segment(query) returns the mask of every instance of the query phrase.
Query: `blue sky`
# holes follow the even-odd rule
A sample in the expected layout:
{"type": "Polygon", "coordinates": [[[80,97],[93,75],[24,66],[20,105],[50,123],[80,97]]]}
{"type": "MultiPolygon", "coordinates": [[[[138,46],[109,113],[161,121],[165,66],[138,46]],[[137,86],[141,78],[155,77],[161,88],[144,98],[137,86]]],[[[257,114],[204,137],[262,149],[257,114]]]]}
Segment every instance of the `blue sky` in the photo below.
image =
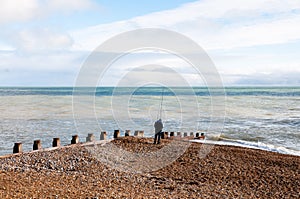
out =
{"type": "MultiPolygon", "coordinates": [[[[267,1],[255,0],[240,1],[226,0],[212,0],[190,1],[179,0],[159,1],[107,1],[85,0],[67,0],[63,1],[55,0],[1,0],[0,5],[0,86],[73,86],[80,68],[91,52],[100,44],[113,36],[123,32],[140,28],[161,28],[178,32],[197,42],[208,54],[216,66],[225,85],[235,85],[239,86],[248,85],[291,86],[300,85],[300,0],[271,0],[267,1]]],[[[106,75],[104,85],[115,85],[118,80],[135,66],[149,64],[159,65],[163,64],[177,70],[192,84],[201,85],[202,81],[180,60],[169,55],[152,56],[146,57],[129,56],[115,65],[106,75]]]]}

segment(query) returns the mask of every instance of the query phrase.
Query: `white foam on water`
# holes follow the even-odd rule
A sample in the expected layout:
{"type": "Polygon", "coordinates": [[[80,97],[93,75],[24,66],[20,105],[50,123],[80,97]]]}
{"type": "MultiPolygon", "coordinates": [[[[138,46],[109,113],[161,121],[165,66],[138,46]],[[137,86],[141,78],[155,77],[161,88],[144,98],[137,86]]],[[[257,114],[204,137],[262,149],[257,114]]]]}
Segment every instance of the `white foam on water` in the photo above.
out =
{"type": "Polygon", "coordinates": [[[220,140],[219,141],[213,140],[191,140],[191,142],[195,142],[199,143],[210,144],[230,146],[235,146],[247,148],[264,150],[267,151],[275,152],[283,154],[287,154],[291,155],[300,156],[300,151],[298,151],[286,148],[281,146],[277,146],[260,142],[252,142],[241,140],[237,140],[220,138],[220,140]]]}

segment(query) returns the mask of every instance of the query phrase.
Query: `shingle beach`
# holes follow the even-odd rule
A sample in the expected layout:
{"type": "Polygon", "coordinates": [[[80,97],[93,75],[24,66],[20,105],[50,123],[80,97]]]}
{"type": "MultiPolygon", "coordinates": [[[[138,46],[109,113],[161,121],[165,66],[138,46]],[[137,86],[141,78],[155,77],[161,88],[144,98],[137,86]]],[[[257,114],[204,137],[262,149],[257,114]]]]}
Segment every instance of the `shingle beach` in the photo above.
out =
{"type": "MultiPolygon", "coordinates": [[[[198,143],[192,143],[183,155],[167,166],[155,171],[140,173],[135,173],[120,171],[106,165],[90,154],[87,148],[79,144],[48,151],[40,151],[29,153],[23,153],[0,158],[0,198],[281,198],[300,198],[300,157],[253,149],[229,146],[221,146],[215,145],[211,151],[203,158],[198,155],[202,144],[198,143]]],[[[159,150],[173,141],[164,139],[160,145],[152,145],[153,139],[149,138],[139,138],[130,136],[113,140],[112,143],[125,150],[138,153],[159,150]]]]}

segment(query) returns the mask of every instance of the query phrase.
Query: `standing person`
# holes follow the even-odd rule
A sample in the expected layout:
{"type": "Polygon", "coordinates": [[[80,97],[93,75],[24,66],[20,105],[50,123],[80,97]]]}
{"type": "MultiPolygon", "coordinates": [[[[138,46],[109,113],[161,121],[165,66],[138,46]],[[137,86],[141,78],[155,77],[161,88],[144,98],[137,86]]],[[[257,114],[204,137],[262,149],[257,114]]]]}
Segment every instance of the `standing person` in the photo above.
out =
{"type": "Polygon", "coordinates": [[[154,124],[155,130],[155,136],[154,143],[155,145],[157,140],[157,144],[160,144],[160,140],[162,132],[163,126],[162,120],[161,119],[157,120],[154,124]]]}

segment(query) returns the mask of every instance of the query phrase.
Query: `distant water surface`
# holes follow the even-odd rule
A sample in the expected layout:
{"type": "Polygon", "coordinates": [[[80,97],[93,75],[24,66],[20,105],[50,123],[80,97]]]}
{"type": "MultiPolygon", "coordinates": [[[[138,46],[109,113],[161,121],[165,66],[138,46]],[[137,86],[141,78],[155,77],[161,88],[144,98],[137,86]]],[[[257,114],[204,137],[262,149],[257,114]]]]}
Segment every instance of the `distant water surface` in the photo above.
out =
{"type": "Polygon", "coordinates": [[[162,117],[165,126],[164,131],[199,132],[207,132],[214,124],[224,127],[220,131],[207,134],[208,140],[215,143],[239,145],[247,147],[253,147],[285,153],[300,154],[300,87],[247,87],[239,88],[231,87],[225,88],[226,94],[226,100],[224,104],[225,112],[224,119],[215,119],[212,113],[212,106],[211,95],[222,98],[218,93],[204,88],[174,88],[164,89],[157,87],[144,87],[136,89],[132,93],[132,88],[126,88],[100,87],[96,89],[87,89],[78,94],[85,97],[93,96],[93,115],[83,110],[88,110],[89,103],[83,100],[77,105],[84,111],[78,115],[73,116],[73,88],[4,88],[0,89],[0,155],[11,153],[14,142],[22,142],[24,151],[29,151],[32,147],[33,140],[41,138],[43,147],[51,147],[52,137],[60,137],[63,144],[69,144],[72,134],[79,134],[81,141],[85,141],[86,133],[94,133],[99,140],[100,131],[106,130],[111,138],[114,129],[127,130],[144,130],[147,137],[153,136],[153,123],[158,117],[160,107],[162,104],[162,117]],[[78,128],[82,130],[77,132],[78,128]]]}

